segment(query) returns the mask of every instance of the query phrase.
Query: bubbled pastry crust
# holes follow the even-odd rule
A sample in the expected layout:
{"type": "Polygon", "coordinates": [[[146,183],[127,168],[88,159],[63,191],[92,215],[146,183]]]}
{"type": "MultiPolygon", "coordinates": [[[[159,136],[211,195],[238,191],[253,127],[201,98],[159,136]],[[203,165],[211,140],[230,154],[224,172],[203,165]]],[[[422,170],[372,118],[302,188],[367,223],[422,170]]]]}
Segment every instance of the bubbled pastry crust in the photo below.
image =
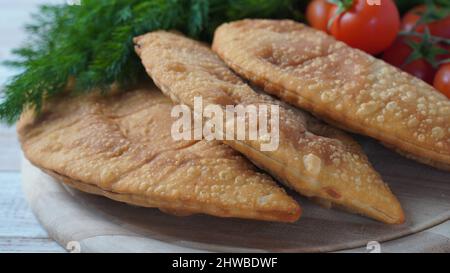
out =
{"type": "Polygon", "coordinates": [[[359,50],[352,48],[322,32],[290,20],[242,20],[220,26],[216,31],[212,49],[236,72],[253,83],[264,88],[267,92],[279,97],[289,103],[312,112],[316,115],[342,128],[370,136],[409,157],[441,169],[450,170],[450,100],[426,83],[394,67],[359,50]]]}
{"type": "Polygon", "coordinates": [[[73,97],[64,97],[49,101],[38,119],[28,112],[23,115],[17,126],[19,136],[24,153],[31,162],[59,181],[86,192],[101,195],[118,201],[145,207],[156,207],[163,211],[178,215],[200,213],[223,217],[234,217],[272,221],[293,222],[299,218],[301,211],[299,205],[267,175],[260,172],[246,159],[227,146],[215,141],[173,141],[171,137],[171,128],[172,120],[170,113],[173,105],[156,87],[150,86],[106,97],[97,94],[73,97]]]}
{"type": "Polygon", "coordinates": [[[135,38],[136,51],[140,56],[147,72],[162,91],[174,101],[193,107],[194,96],[202,96],[204,103],[216,103],[223,107],[227,105],[268,104],[280,104],[280,144],[277,150],[264,152],[260,150],[261,139],[256,141],[244,140],[229,140],[224,142],[243,154],[258,166],[303,195],[323,199],[329,203],[344,207],[350,210],[387,223],[402,223],[404,219],[403,211],[398,201],[370,164],[358,144],[341,131],[323,124],[305,112],[288,107],[266,95],[258,94],[231,71],[208,46],[178,34],[162,31],[157,31],[135,38]]]}

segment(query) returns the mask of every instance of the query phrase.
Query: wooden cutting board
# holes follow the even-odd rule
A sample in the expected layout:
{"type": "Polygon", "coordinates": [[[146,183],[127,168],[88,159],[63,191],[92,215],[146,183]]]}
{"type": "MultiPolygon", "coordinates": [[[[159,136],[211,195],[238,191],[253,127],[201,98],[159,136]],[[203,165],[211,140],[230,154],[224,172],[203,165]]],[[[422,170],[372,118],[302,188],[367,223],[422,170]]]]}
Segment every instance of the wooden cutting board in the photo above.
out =
{"type": "Polygon", "coordinates": [[[140,208],[120,203],[101,197],[89,195],[63,186],[24,160],[22,168],[23,185],[28,200],[36,216],[52,238],[70,250],[86,252],[162,252],[229,251],[246,252],[250,251],[313,252],[338,251],[366,252],[379,250],[386,252],[450,252],[450,173],[437,170],[406,159],[392,152],[370,139],[359,137],[359,141],[363,146],[375,168],[380,172],[384,179],[399,198],[405,211],[407,222],[399,226],[389,226],[358,216],[335,210],[324,209],[303,198],[297,198],[303,208],[304,214],[298,222],[291,224],[274,223],[235,219],[222,219],[204,215],[177,217],[165,214],[156,209],[140,208]]]}

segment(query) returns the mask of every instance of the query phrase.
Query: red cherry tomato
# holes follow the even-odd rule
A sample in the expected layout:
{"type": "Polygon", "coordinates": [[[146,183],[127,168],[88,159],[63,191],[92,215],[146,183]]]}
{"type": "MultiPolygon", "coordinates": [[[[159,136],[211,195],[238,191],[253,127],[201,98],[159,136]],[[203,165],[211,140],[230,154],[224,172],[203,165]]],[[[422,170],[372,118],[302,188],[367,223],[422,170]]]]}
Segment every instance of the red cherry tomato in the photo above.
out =
{"type": "MultiPolygon", "coordinates": [[[[400,28],[400,16],[394,1],[390,0],[383,0],[380,5],[370,5],[367,0],[354,0],[350,9],[344,12],[335,19],[331,25],[330,32],[335,38],[344,42],[353,47],[358,48],[372,54],[377,54],[388,48],[394,41],[400,28]]],[[[331,10],[331,17],[338,12],[338,7],[334,4],[331,10]]]]}
{"type": "Polygon", "coordinates": [[[446,64],[442,65],[436,74],[434,79],[434,83],[433,84],[435,88],[445,95],[450,99],[450,62],[446,64]]]}
{"type": "MultiPolygon", "coordinates": [[[[391,64],[395,66],[400,68],[405,62],[405,61],[411,53],[412,49],[405,43],[405,39],[401,37],[400,37],[395,40],[395,42],[382,54],[382,59],[391,64]]],[[[416,42],[419,38],[413,38],[416,42]]]]}
{"type": "Polygon", "coordinates": [[[401,24],[401,30],[408,31],[414,30],[413,29],[417,22],[423,14],[426,8],[425,5],[420,5],[410,10],[403,16],[401,24]]]}
{"type": "Polygon", "coordinates": [[[425,24],[421,24],[416,26],[418,20],[419,20],[426,10],[426,5],[421,5],[412,9],[405,14],[402,20],[401,29],[405,31],[409,31],[414,30],[421,33],[425,30],[425,27],[428,27],[432,35],[445,38],[450,38],[450,15],[440,20],[435,21],[425,24]]]}
{"type": "MultiPolygon", "coordinates": [[[[405,65],[405,63],[410,54],[411,54],[412,50],[405,42],[404,38],[398,38],[393,44],[390,48],[385,51],[382,56],[382,59],[391,64],[417,77],[430,84],[432,84],[436,71],[430,63],[423,59],[419,59],[405,65]]],[[[419,40],[419,38],[414,38],[415,42],[419,40]]]]}
{"type": "Polygon", "coordinates": [[[423,80],[431,85],[433,83],[433,79],[436,72],[436,69],[433,68],[433,66],[423,59],[419,59],[412,62],[408,64],[403,66],[402,69],[407,72],[414,76],[423,80]]]}
{"type": "Polygon", "coordinates": [[[328,32],[328,24],[330,16],[330,11],[333,6],[333,5],[329,3],[325,0],[313,0],[308,6],[306,12],[306,18],[310,25],[314,28],[321,30],[325,32],[328,32]]]}

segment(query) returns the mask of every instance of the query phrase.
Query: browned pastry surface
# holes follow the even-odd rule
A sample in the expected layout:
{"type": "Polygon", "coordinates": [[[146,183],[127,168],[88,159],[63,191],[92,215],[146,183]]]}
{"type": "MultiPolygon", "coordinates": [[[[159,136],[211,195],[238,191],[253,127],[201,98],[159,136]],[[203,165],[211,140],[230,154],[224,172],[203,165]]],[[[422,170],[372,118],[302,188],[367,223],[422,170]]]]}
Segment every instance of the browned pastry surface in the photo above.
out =
{"type": "MultiPolygon", "coordinates": [[[[259,166],[302,194],[311,197],[316,198],[329,205],[333,204],[387,223],[403,223],[404,214],[398,201],[371,166],[358,144],[342,132],[320,122],[308,114],[299,110],[293,110],[281,105],[280,114],[280,144],[277,150],[264,152],[260,151],[261,138],[257,141],[242,140],[224,141],[229,145],[243,154],[259,166]]],[[[176,102],[185,104],[193,108],[194,97],[201,96],[204,102],[218,104],[222,106],[242,104],[277,104],[280,103],[267,96],[256,93],[238,77],[205,45],[177,34],[162,31],[158,31],[135,38],[136,48],[148,73],[163,92],[176,102]]]]}
{"type": "Polygon", "coordinates": [[[32,163],[64,183],[86,192],[105,196],[112,199],[144,207],[156,207],[164,211],[179,215],[202,213],[223,217],[236,217],[262,220],[290,222],[295,221],[300,217],[300,208],[296,202],[268,176],[259,172],[249,161],[227,146],[215,141],[172,141],[171,130],[172,119],[170,114],[173,104],[154,87],[148,87],[106,97],[97,94],[93,95],[60,98],[47,104],[41,116],[33,117],[31,112],[25,113],[18,124],[18,132],[25,155],[32,163]]]}
{"type": "Polygon", "coordinates": [[[315,30],[302,24],[287,20],[243,20],[220,26],[215,33],[213,49],[232,69],[258,86],[292,104],[310,111],[322,118],[345,129],[371,136],[409,157],[441,169],[450,170],[450,100],[430,86],[420,80],[361,51],[351,48],[320,31],[315,30]]]}

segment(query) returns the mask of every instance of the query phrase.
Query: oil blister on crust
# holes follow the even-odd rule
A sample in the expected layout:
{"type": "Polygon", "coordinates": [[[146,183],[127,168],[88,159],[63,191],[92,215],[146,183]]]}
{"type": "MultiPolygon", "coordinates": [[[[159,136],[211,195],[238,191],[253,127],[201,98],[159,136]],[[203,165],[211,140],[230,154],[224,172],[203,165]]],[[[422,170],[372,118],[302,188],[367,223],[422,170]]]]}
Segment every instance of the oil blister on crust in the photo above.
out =
{"type": "Polygon", "coordinates": [[[31,162],[60,181],[83,191],[100,195],[119,201],[146,207],[156,207],[163,211],[177,215],[185,215],[201,213],[222,217],[233,217],[272,221],[293,222],[299,218],[301,211],[297,202],[293,199],[267,175],[260,172],[247,160],[232,149],[217,141],[174,141],[171,137],[171,115],[172,103],[154,87],[138,89],[107,97],[91,95],[59,98],[65,102],[53,101],[40,117],[36,119],[30,113],[25,113],[18,124],[18,132],[25,155],[31,162]]]}
{"type": "Polygon", "coordinates": [[[363,52],[349,47],[330,36],[299,23],[288,20],[243,20],[220,26],[216,31],[213,44],[213,48],[227,64],[239,74],[274,95],[294,105],[310,111],[326,120],[352,131],[368,135],[394,147],[402,153],[423,163],[446,170],[450,170],[450,100],[430,86],[418,79],[363,52]],[[270,48],[269,58],[261,55],[261,48],[270,48]]]}
{"type": "MultiPolygon", "coordinates": [[[[235,140],[224,142],[243,154],[258,166],[305,196],[320,198],[334,204],[387,223],[402,223],[404,219],[403,211],[398,201],[378,174],[371,166],[359,145],[343,132],[322,123],[307,113],[281,104],[280,108],[280,145],[276,151],[263,152],[259,150],[259,142],[235,140]]],[[[279,102],[267,96],[258,94],[238,77],[205,45],[177,34],[162,31],[158,31],[135,38],[139,54],[148,73],[165,94],[177,102],[193,107],[194,96],[201,96],[208,102],[224,106],[230,102],[234,104],[280,104],[279,102]],[[174,64],[183,64],[183,72],[172,70],[174,64]]]]}

